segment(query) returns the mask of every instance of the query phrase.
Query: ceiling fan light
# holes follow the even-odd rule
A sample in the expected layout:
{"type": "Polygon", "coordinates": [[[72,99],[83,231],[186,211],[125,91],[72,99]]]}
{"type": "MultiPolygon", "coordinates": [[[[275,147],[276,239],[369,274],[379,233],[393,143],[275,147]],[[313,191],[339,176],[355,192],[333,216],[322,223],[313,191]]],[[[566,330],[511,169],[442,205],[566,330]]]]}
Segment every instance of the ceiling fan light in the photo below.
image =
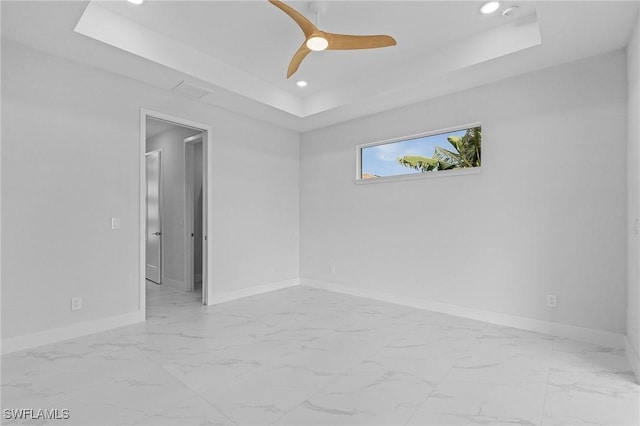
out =
{"type": "Polygon", "coordinates": [[[496,1],[490,1],[483,4],[480,10],[482,14],[490,14],[496,12],[500,7],[500,2],[496,1]]]}
{"type": "Polygon", "coordinates": [[[325,50],[328,46],[328,42],[326,38],[319,36],[315,36],[310,38],[306,41],[306,45],[310,50],[315,51],[320,51],[325,50]]]}
{"type": "Polygon", "coordinates": [[[296,82],[298,83],[296,83],[298,87],[305,87],[309,84],[306,81],[302,80],[298,81],[296,82]]]}

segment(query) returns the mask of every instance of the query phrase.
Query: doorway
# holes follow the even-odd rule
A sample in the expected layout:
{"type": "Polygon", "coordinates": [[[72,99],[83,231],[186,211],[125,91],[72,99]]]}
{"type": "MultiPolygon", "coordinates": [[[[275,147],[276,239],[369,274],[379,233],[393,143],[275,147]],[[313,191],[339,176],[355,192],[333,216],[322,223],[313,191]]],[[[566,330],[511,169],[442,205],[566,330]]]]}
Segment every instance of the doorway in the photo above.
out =
{"type": "Polygon", "coordinates": [[[209,194],[208,175],[210,131],[209,126],[155,112],[141,110],[141,148],[144,152],[144,165],[141,174],[141,221],[144,237],[141,236],[141,254],[142,264],[140,297],[142,310],[146,312],[146,287],[159,289],[163,286],[172,291],[193,292],[206,306],[209,290],[208,273],[209,265],[208,252],[209,194]]]}
{"type": "Polygon", "coordinates": [[[184,243],[185,249],[185,273],[188,291],[201,291],[202,287],[203,243],[205,237],[203,231],[203,175],[204,165],[202,133],[184,139],[184,159],[185,181],[184,189],[185,199],[184,208],[185,226],[186,230],[184,243]]]}

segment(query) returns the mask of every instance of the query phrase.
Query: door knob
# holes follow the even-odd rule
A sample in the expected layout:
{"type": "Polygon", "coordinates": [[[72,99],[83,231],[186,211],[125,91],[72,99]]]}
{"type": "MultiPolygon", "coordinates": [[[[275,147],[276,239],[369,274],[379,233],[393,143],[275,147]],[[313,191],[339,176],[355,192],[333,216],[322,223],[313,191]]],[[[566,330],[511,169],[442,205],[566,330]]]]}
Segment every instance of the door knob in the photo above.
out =
{"type": "Polygon", "coordinates": [[[155,232],[152,234],[159,236],[161,235],[161,232],[155,232]]]}

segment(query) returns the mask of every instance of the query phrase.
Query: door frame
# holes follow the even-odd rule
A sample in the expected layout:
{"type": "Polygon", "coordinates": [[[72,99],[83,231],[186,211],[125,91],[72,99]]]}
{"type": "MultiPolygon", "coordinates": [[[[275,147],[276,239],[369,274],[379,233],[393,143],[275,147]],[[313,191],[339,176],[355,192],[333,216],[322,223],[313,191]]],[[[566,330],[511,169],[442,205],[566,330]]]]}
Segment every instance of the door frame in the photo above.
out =
{"type": "Polygon", "coordinates": [[[145,269],[144,274],[146,283],[146,254],[147,228],[146,223],[147,225],[148,207],[146,201],[146,191],[147,187],[146,176],[146,161],[148,156],[154,153],[158,153],[158,161],[159,165],[158,170],[159,175],[158,180],[159,193],[158,194],[158,203],[159,207],[158,218],[159,227],[161,234],[159,235],[160,241],[160,263],[159,267],[160,281],[158,284],[163,284],[163,277],[164,253],[162,239],[163,235],[162,233],[163,219],[162,215],[163,207],[163,190],[164,186],[163,181],[163,161],[162,148],[159,148],[145,153],[145,207],[144,211],[145,217],[145,253],[144,262],[145,269]]]}
{"type": "MultiPolygon", "coordinates": [[[[195,287],[194,278],[194,270],[193,263],[195,258],[193,237],[190,234],[195,230],[194,217],[195,210],[194,206],[195,200],[193,191],[195,182],[193,175],[193,168],[195,164],[194,149],[195,144],[201,142],[203,147],[202,159],[203,163],[202,167],[203,173],[203,195],[204,197],[205,179],[205,166],[204,161],[205,155],[204,146],[205,148],[203,133],[201,133],[190,137],[183,140],[184,176],[184,222],[185,228],[184,239],[185,253],[184,251],[185,279],[185,283],[188,291],[193,291],[195,287]]],[[[206,217],[207,207],[203,200],[203,229],[204,231],[204,218],[206,217]]],[[[203,231],[203,260],[204,260],[204,246],[205,240],[203,231]]],[[[203,263],[203,277],[204,275],[204,262],[203,263]]]]}
{"type": "Polygon", "coordinates": [[[207,255],[211,252],[211,239],[207,237],[212,228],[213,218],[213,189],[212,174],[209,168],[213,162],[212,141],[213,126],[207,124],[145,108],[140,108],[139,167],[139,236],[139,309],[146,319],[146,274],[145,270],[146,248],[146,147],[146,119],[150,118],[170,122],[185,127],[194,128],[203,132],[203,184],[207,186],[203,191],[203,205],[206,205],[206,217],[203,217],[203,233],[205,237],[203,244],[203,283],[202,288],[203,304],[210,305],[209,294],[212,294],[213,284],[209,277],[213,262],[211,256],[207,255]]]}

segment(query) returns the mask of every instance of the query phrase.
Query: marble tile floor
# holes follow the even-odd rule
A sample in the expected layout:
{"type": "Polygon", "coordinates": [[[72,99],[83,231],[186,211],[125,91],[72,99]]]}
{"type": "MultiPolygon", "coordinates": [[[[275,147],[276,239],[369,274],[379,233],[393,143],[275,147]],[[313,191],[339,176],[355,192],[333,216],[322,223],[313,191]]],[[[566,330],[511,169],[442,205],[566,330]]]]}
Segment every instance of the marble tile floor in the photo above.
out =
{"type": "Polygon", "coordinates": [[[200,305],[199,295],[148,284],[148,322],[3,356],[1,408],[63,409],[69,409],[69,420],[2,420],[4,424],[125,425],[527,425],[639,425],[640,389],[621,348],[613,349],[305,287],[295,287],[210,307],[200,305]]]}

